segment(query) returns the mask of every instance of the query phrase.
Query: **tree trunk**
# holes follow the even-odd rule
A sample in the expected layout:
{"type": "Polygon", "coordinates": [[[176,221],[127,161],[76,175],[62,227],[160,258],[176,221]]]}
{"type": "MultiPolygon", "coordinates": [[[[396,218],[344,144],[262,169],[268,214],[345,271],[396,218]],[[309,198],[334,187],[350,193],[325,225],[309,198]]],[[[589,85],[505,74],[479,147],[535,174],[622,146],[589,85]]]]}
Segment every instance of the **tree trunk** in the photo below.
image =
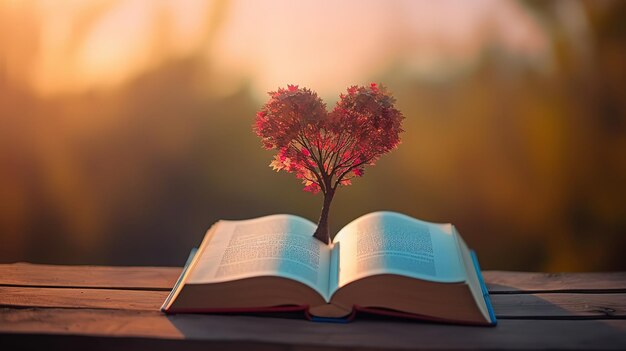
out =
{"type": "Polygon", "coordinates": [[[324,194],[324,198],[322,210],[321,214],[319,219],[318,226],[313,236],[327,245],[330,244],[330,237],[328,219],[331,202],[334,196],[334,190],[331,189],[328,193],[324,194]]]}

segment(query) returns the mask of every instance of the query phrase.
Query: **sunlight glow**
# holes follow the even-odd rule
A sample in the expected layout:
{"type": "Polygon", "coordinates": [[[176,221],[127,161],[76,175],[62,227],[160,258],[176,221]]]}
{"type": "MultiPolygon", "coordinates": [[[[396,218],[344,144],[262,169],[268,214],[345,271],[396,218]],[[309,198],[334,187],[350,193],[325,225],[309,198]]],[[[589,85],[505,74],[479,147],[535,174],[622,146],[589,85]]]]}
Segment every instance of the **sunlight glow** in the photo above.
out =
{"type": "MultiPolygon", "coordinates": [[[[518,2],[485,0],[469,2],[455,0],[432,2],[399,0],[386,2],[376,1],[298,1],[276,0],[271,3],[241,0],[226,2],[207,2],[192,0],[172,2],[138,0],[116,1],[47,1],[22,4],[16,8],[32,10],[42,49],[34,53],[35,66],[31,77],[24,77],[42,94],[53,94],[116,86],[173,58],[182,58],[197,52],[204,52],[209,70],[205,81],[219,81],[215,93],[229,93],[248,81],[261,99],[268,90],[293,82],[314,88],[324,96],[335,96],[337,87],[349,83],[360,84],[397,67],[424,79],[441,79],[472,67],[485,49],[495,48],[524,61],[550,63],[550,50],[544,31],[536,18],[518,2]],[[225,9],[217,14],[221,23],[214,38],[209,36],[207,28],[215,21],[214,10],[220,6],[225,9]]],[[[8,70],[16,69],[21,63],[10,60],[8,70]]],[[[5,9],[11,17],[12,8],[5,9]]]]}
{"type": "Polygon", "coordinates": [[[324,96],[335,95],[337,86],[343,86],[348,82],[361,84],[371,79],[371,72],[379,74],[396,65],[409,68],[416,74],[426,77],[437,77],[455,72],[478,60],[483,50],[491,46],[500,47],[505,51],[533,60],[543,60],[548,52],[548,44],[540,24],[520,4],[510,1],[446,1],[436,2],[414,1],[393,1],[389,2],[371,1],[346,2],[312,1],[296,2],[277,0],[271,8],[264,2],[252,2],[243,0],[234,2],[225,26],[212,52],[217,71],[230,73],[231,77],[242,79],[253,77],[252,83],[259,94],[289,83],[297,82],[308,87],[313,87],[324,96]]]}

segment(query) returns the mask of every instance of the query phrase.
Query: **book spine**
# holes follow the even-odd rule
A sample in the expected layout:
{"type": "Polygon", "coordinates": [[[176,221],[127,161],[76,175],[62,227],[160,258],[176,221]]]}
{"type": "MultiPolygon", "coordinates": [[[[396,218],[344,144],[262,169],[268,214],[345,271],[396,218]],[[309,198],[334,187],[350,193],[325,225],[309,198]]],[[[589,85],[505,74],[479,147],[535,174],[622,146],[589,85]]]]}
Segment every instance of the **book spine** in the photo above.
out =
{"type": "Polygon", "coordinates": [[[308,308],[305,313],[306,316],[310,321],[324,323],[336,323],[343,324],[351,322],[355,317],[357,312],[356,309],[353,309],[351,314],[347,316],[343,317],[320,317],[312,315],[309,313],[308,308]]]}

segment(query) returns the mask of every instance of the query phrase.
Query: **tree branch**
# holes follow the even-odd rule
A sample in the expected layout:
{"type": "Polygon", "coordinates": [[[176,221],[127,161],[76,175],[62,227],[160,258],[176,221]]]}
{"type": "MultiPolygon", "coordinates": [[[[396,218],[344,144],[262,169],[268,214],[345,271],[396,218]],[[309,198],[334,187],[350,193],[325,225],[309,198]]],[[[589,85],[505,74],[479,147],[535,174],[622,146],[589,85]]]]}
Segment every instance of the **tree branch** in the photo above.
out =
{"type": "Polygon", "coordinates": [[[363,165],[371,161],[372,158],[369,159],[361,162],[346,169],[336,180],[332,188],[334,191],[340,183],[344,176],[354,169],[363,165]]]}

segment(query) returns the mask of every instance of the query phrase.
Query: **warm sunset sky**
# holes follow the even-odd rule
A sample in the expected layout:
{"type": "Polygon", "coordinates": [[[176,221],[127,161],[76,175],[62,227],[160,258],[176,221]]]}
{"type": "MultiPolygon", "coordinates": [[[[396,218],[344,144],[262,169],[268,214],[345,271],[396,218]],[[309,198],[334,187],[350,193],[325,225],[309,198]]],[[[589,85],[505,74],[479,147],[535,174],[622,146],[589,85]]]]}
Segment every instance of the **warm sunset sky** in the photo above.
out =
{"type": "Polygon", "coordinates": [[[121,1],[52,1],[8,1],[0,5],[0,18],[4,19],[2,44],[7,73],[27,82],[43,94],[55,94],[117,85],[173,56],[184,56],[201,52],[207,59],[208,75],[223,77],[215,93],[231,91],[244,82],[252,84],[259,94],[291,81],[317,89],[324,96],[336,94],[336,87],[363,80],[364,71],[370,76],[394,66],[427,79],[440,79],[472,67],[484,50],[499,50],[520,60],[527,60],[542,70],[550,69],[551,53],[541,22],[517,2],[492,0],[466,1],[286,1],[204,1],[196,0],[162,1],[135,0],[121,1]]]}

